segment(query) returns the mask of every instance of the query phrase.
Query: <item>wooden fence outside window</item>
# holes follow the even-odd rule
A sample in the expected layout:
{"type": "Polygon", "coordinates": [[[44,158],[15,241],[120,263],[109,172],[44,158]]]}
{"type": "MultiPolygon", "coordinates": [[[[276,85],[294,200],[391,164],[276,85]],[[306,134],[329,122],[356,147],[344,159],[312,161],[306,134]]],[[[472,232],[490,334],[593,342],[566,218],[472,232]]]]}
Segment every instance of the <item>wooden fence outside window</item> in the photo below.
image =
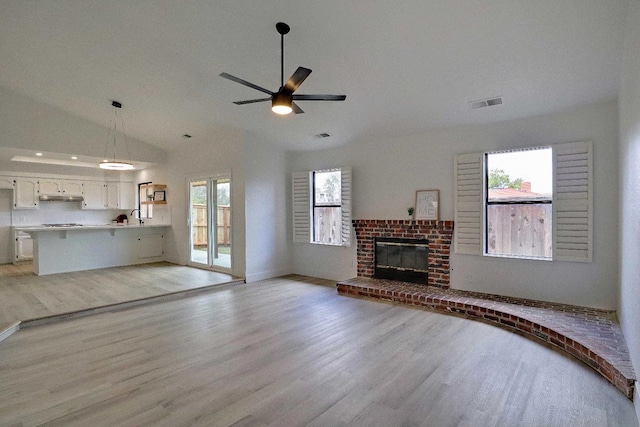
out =
{"type": "MultiPolygon", "coordinates": [[[[206,247],[208,243],[207,204],[193,204],[192,209],[192,215],[193,245],[196,246],[206,247]]],[[[230,206],[219,205],[217,208],[217,245],[226,246],[230,245],[230,206]]]]}

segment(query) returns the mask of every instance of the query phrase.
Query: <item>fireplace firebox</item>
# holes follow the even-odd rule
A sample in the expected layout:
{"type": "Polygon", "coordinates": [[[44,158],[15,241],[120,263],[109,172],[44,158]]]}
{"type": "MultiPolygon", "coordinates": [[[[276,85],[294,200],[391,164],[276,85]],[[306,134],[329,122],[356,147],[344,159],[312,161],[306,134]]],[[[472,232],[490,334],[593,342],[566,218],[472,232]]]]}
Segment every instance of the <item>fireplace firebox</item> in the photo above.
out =
{"type": "Polygon", "coordinates": [[[449,288],[450,276],[449,258],[454,225],[452,221],[412,220],[394,220],[354,219],[353,224],[357,240],[357,276],[373,278],[375,274],[375,254],[376,250],[375,239],[380,238],[409,239],[418,239],[422,242],[428,242],[428,286],[432,286],[444,288],[449,288]]]}
{"type": "Polygon", "coordinates": [[[429,244],[427,240],[423,239],[389,238],[383,237],[375,237],[375,262],[374,277],[382,279],[386,279],[417,283],[427,285],[428,283],[428,248],[429,244]]]}

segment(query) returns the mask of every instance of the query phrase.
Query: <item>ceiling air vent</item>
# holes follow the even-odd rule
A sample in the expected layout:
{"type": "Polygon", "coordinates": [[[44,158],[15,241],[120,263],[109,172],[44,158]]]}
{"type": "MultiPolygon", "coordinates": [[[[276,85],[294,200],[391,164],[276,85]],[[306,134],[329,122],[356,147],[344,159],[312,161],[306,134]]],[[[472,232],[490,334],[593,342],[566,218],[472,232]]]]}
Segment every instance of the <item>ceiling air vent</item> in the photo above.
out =
{"type": "Polygon", "coordinates": [[[472,109],[476,109],[481,108],[503,104],[503,98],[501,97],[494,97],[496,98],[491,98],[483,100],[473,101],[469,102],[469,105],[470,103],[472,109]]]}

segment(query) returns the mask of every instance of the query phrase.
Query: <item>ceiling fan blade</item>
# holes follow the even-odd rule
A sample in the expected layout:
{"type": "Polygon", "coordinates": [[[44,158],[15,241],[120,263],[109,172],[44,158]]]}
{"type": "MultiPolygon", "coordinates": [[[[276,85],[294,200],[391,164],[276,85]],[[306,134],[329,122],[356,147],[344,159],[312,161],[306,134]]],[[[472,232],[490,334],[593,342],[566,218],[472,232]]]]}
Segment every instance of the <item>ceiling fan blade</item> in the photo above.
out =
{"type": "Polygon", "coordinates": [[[242,105],[246,104],[262,102],[269,101],[271,101],[271,98],[263,98],[259,99],[255,99],[242,101],[234,101],[233,103],[238,105],[242,105]]]}
{"type": "Polygon", "coordinates": [[[309,76],[312,70],[302,67],[298,67],[298,68],[285,84],[283,89],[291,93],[295,92],[306,78],[309,76]]]}
{"type": "Polygon", "coordinates": [[[304,101],[343,101],[346,99],[346,95],[336,95],[316,94],[312,95],[298,94],[299,95],[293,94],[292,97],[293,100],[304,101]]]}
{"type": "Polygon", "coordinates": [[[231,75],[227,73],[223,72],[219,76],[230,80],[241,84],[268,94],[273,96],[273,92],[249,82],[239,78],[231,75]]]}
{"type": "Polygon", "coordinates": [[[292,102],[292,109],[295,114],[297,114],[304,113],[304,112],[296,103],[292,102]]]}

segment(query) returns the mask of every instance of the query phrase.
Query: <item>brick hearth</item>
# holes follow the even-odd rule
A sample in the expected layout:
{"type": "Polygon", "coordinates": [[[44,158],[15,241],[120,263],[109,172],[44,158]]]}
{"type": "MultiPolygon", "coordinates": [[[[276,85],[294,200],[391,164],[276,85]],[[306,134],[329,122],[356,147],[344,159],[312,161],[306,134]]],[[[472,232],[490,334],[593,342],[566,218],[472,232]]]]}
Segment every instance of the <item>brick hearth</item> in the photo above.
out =
{"type": "Polygon", "coordinates": [[[462,315],[468,318],[490,322],[507,329],[549,344],[564,351],[585,363],[617,387],[628,398],[632,399],[636,377],[631,362],[627,346],[616,318],[615,312],[559,304],[433,287],[404,282],[360,277],[338,282],[337,289],[341,295],[386,301],[416,307],[421,307],[446,313],[462,315]]]}
{"type": "Polygon", "coordinates": [[[375,248],[374,243],[375,237],[383,237],[417,239],[426,239],[428,243],[428,285],[443,288],[449,288],[450,276],[450,266],[449,262],[453,228],[453,221],[399,220],[353,220],[357,242],[357,276],[362,277],[374,277],[375,248]]]}
{"type": "Polygon", "coordinates": [[[353,220],[357,242],[357,278],[338,282],[338,293],[344,295],[385,300],[406,305],[418,306],[490,322],[557,347],[585,363],[613,384],[628,397],[632,398],[636,378],[627,348],[614,312],[610,312],[579,307],[469,292],[449,289],[450,251],[454,223],[449,221],[377,220],[353,220]],[[428,285],[402,282],[374,278],[375,262],[375,237],[385,237],[401,239],[423,239],[428,241],[428,285]]]}

